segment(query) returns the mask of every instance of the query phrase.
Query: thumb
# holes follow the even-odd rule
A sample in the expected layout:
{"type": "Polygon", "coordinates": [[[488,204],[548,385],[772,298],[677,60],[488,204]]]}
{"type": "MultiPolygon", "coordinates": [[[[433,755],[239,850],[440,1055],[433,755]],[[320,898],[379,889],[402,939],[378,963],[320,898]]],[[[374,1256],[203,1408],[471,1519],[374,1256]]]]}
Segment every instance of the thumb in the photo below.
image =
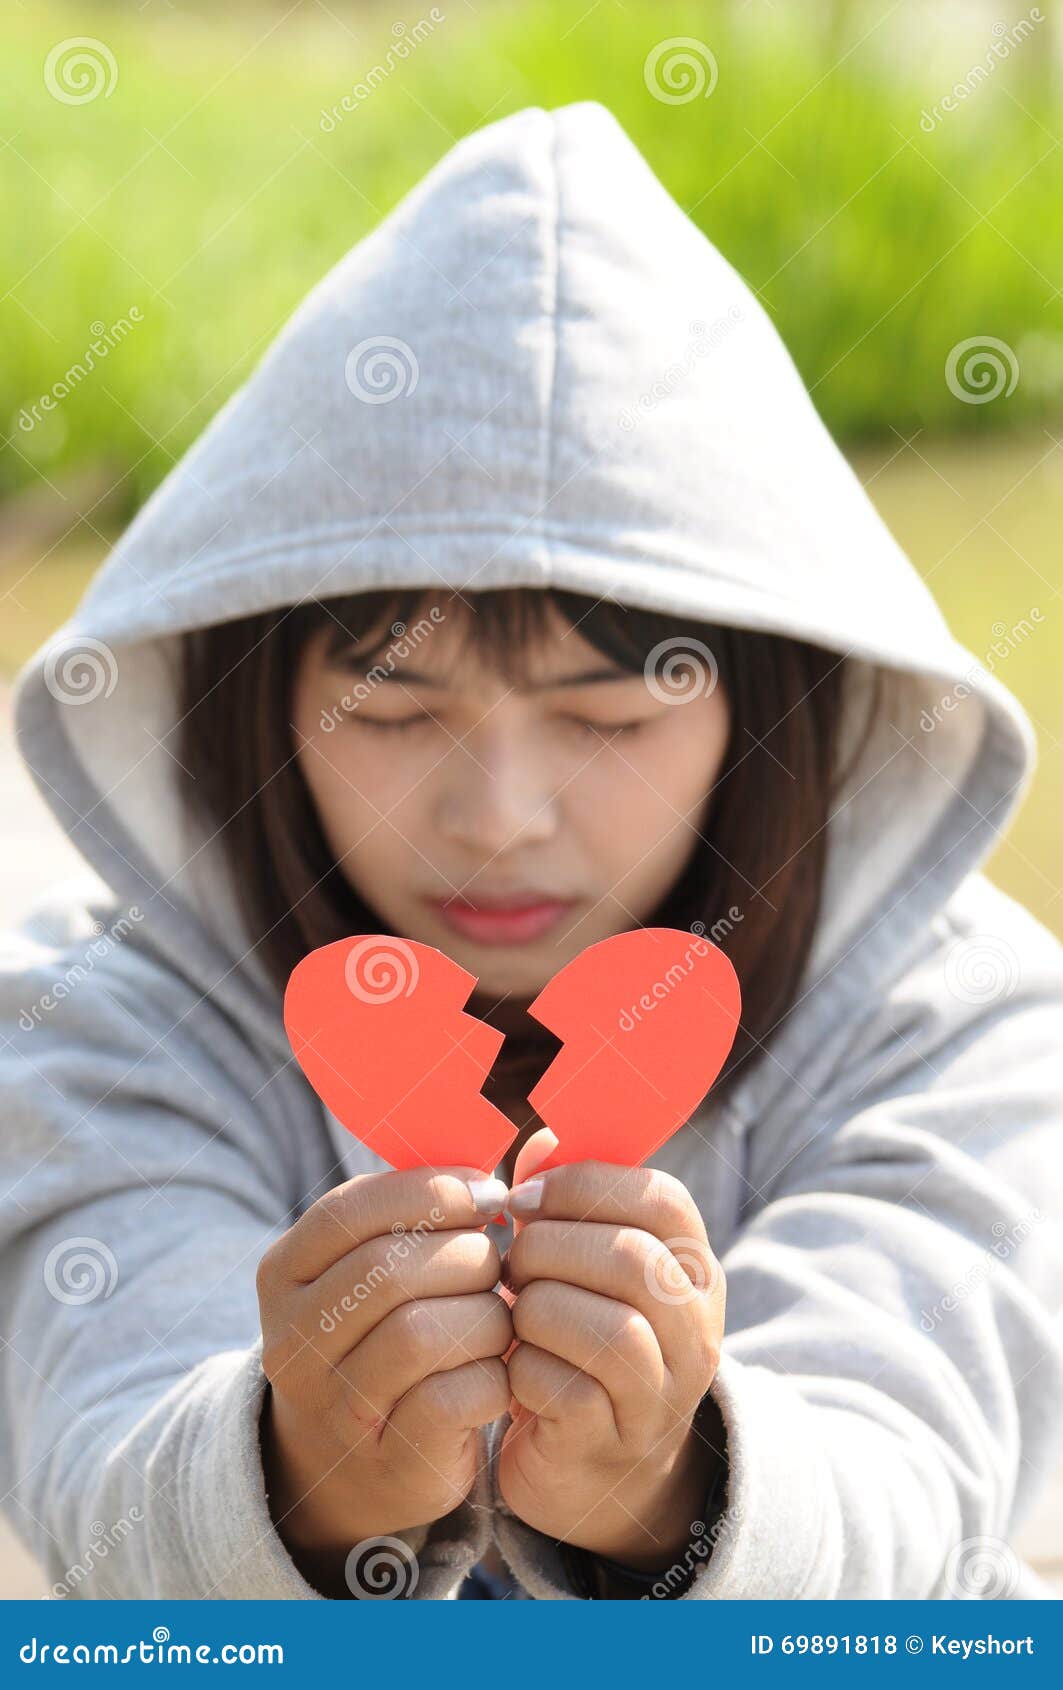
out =
{"type": "MultiPolygon", "coordinates": [[[[557,1149],[559,1141],[551,1129],[544,1126],[533,1133],[521,1147],[515,1160],[511,1188],[533,1176],[539,1166],[557,1149]]],[[[519,1232],[524,1222],[513,1216],[514,1236],[519,1232]]]]}

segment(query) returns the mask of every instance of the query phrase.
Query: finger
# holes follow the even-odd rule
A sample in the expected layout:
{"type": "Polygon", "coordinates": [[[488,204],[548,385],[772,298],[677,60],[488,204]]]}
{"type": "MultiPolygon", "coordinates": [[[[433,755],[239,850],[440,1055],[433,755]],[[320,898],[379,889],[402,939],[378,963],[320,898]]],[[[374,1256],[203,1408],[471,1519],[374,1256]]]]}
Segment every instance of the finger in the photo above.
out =
{"type": "Polygon", "coordinates": [[[515,1218],[593,1221],[626,1225],[643,1229],[664,1242],[692,1238],[707,1244],[704,1222],[691,1194],[679,1179],[664,1171],[646,1167],[628,1168],[598,1161],[583,1161],[556,1167],[513,1186],[506,1206],[515,1218]]]}
{"type": "Polygon", "coordinates": [[[534,1220],[527,1223],[506,1254],[505,1283],[517,1293],[533,1281],[543,1279],[559,1281],[599,1293],[640,1311],[653,1327],[670,1374],[681,1379],[688,1370],[698,1372],[706,1358],[697,1353],[702,1344],[707,1345],[716,1312],[711,1299],[723,1275],[708,1245],[692,1240],[690,1249],[678,1260],[663,1242],[644,1230],[601,1222],[534,1220]]]}
{"type": "Polygon", "coordinates": [[[506,1369],[500,1358],[492,1356],[428,1375],[408,1390],[392,1409],[381,1442],[386,1454],[389,1445],[399,1460],[414,1450],[445,1472],[470,1432],[490,1423],[508,1411],[510,1388],[506,1369]]]}
{"type": "Polygon", "coordinates": [[[441,1230],[482,1226],[504,1203],[505,1185],[471,1168],[421,1169],[358,1176],[321,1196],[267,1254],[267,1274],[298,1283],[310,1283],[361,1244],[374,1237],[391,1234],[393,1228],[441,1230]]]}
{"type": "Polygon", "coordinates": [[[501,1262],[497,1244],[484,1232],[471,1230],[453,1230],[373,1239],[351,1252],[310,1286],[299,1288],[296,1321],[317,1353],[335,1365],[358,1344],[401,1303],[422,1298],[473,1294],[492,1290],[499,1282],[501,1262]]]}
{"type": "Polygon", "coordinates": [[[610,1397],[618,1432],[626,1440],[668,1396],[670,1379],[653,1327],[638,1311],[599,1294],[551,1280],[536,1280],[518,1293],[512,1309],[513,1330],[518,1339],[548,1350],[600,1382],[610,1397]]]}
{"type": "Polygon", "coordinates": [[[511,1312],[503,1300],[491,1291],[472,1296],[432,1297],[406,1302],[391,1312],[335,1370],[349,1397],[348,1407],[357,1424],[381,1430],[384,1421],[401,1398],[427,1375],[493,1356],[500,1357],[513,1339],[511,1312]]]}
{"type": "Polygon", "coordinates": [[[598,1441],[617,1436],[611,1401],[604,1387],[598,1380],[557,1355],[532,1343],[518,1341],[507,1364],[510,1392],[517,1403],[546,1423],[571,1423],[578,1418],[590,1437],[598,1441]]]}
{"type": "MultiPolygon", "coordinates": [[[[533,1176],[539,1164],[549,1156],[557,1147],[559,1141],[551,1129],[545,1126],[533,1132],[519,1150],[515,1159],[513,1178],[514,1185],[527,1180],[533,1176]]],[[[514,1237],[518,1234],[524,1224],[520,1218],[514,1215],[514,1237]]]]}

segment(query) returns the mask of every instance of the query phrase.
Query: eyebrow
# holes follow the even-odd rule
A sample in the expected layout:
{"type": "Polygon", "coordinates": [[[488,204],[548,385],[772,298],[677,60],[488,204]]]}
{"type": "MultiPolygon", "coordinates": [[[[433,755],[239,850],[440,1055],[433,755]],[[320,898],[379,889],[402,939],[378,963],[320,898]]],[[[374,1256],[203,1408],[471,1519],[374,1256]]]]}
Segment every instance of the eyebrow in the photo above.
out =
{"type": "MultiPolygon", "coordinates": [[[[599,668],[536,682],[528,686],[514,689],[521,694],[532,694],[598,683],[638,679],[638,672],[599,668]]],[[[405,666],[381,677],[382,681],[395,680],[404,684],[442,690],[449,687],[447,680],[405,666]]],[[[341,666],[355,674],[368,675],[377,665],[351,657],[339,659],[341,666]]]]}

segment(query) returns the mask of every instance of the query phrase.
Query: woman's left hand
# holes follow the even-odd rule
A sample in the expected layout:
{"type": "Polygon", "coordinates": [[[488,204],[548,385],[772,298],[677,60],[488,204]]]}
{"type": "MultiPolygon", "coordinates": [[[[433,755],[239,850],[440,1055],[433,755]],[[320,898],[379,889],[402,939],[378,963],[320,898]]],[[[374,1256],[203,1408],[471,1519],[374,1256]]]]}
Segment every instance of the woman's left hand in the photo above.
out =
{"type": "MultiPolygon", "coordinates": [[[[512,1420],[500,1454],[499,1482],[507,1505],[525,1522],[548,1535],[648,1572],[666,1567],[695,1537],[719,1454],[692,1421],[716,1373],[724,1329],[725,1283],[696,1204],[680,1180],[660,1171],[587,1161],[551,1169],[543,1175],[538,1208],[512,1207],[516,1235],[502,1267],[510,1291],[516,1342],[508,1357],[512,1420]]],[[[546,1154],[554,1135],[537,1133],[522,1149],[516,1169],[520,1177],[546,1154]]]]}

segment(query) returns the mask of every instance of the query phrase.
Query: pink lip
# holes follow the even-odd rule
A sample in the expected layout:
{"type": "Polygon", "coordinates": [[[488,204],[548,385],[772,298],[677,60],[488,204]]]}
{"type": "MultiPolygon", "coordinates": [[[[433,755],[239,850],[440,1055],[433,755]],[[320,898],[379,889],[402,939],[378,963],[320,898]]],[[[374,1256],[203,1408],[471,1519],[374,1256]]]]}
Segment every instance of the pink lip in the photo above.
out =
{"type": "Polygon", "coordinates": [[[522,901],[519,897],[509,901],[499,900],[487,905],[477,905],[460,897],[443,900],[431,900],[432,907],[453,930],[480,943],[501,945],[524,943],[539,937],[557,923],[576,901],[529,896],[522,901]]]}

